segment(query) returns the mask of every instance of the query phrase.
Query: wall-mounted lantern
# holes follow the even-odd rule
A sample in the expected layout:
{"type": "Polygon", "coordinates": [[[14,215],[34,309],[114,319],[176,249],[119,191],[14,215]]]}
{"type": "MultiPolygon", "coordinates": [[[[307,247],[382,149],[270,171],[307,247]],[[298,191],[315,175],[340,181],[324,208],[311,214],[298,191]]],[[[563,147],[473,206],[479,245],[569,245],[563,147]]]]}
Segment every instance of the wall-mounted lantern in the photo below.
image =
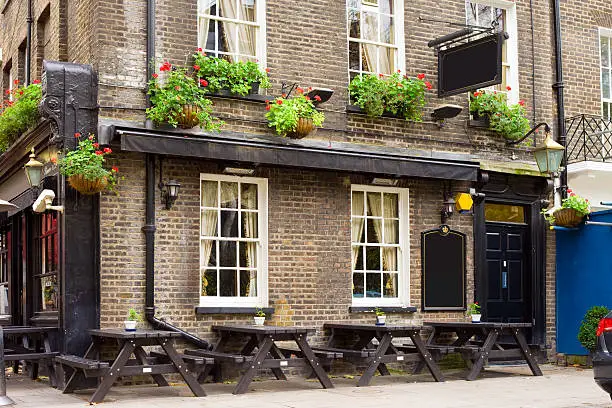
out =
{"type": "Polygon", "coordinates": [[[162,199],[165,204],[165,209],[170,209],[178,197],[179,193],[180,185],[176,180],[170,180],[164,184],[165,183],[160,183],[160,187],[162,191],[162,199]]]}
{"type": "Polygon", "coordinates": [[[25,171],[28,183],[32,188],[38,188],[42,180],[43,169],[44,165],[37,160],[34,151],[33,147],[29,156],[29,160],[24,166],[24,171],[25,171]]]}

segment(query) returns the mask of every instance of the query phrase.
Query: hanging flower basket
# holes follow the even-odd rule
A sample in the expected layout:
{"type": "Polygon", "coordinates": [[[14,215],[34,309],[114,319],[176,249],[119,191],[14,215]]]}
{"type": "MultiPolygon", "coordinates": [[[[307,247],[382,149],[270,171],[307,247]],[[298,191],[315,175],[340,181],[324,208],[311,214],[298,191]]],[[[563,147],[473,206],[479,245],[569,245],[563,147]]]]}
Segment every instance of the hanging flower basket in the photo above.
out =
{"type": "Polygon", "coordinates": [[[185,129],[189,129],[194,127],[199,124],[198,113],[200,112],[200,108],[196,105],[187,104],[182,106],[182,115],[178,116],[177,120],[179,127],[185,129]]]}
{"type": "Polygon", "coordinates": [[[580,215],[575,209],[571,208],[563,208],[554,212],[555,224],[559,226],[573,228],[578,226],[582,222],[584,217],[580,215]]]}
{"type": "Polygon", "coordinates": [[[315,127],[312,118],[299,118],[297,124],[296,131],[287,133],[287,137],[296,139],[300,139],[305,137],[314,130],[315,127]]]}
{"type": "Polygon", "coordinates": [[[81,174],[77,174],[69,177],[68,180],[69,184],[76,190],[82,194],[91,195],[96,194],[104,190],[108,186],[108,181],[106,177],[101,178],[97,179],[91,180],[84,178],[81,174]]]}

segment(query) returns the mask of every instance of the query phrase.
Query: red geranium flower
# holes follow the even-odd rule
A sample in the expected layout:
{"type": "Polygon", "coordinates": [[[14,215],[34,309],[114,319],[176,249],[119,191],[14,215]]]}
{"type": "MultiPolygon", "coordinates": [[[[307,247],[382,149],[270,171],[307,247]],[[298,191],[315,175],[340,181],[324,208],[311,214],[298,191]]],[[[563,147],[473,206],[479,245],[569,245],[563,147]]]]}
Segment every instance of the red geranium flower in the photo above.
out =
{"type": "Polygon", "coordinates": [[[321,97],[319,95],[315,95],[314,98],[317,102],[320,102],[321,101],[321,97]]]}
{"type": "Polygon", "coordinates": [[[77,131],[74,135],[75,138],[80,138],[81,136],[82,135],[78,132],[77,131]]]}
{"type": "Polygon", "coordinates": [[[20,90],[19,93],[19,95],[23,95],[24,94],[23,90],[20,90]]]}
{"type": "Polygon", "coordinates": [[[96,153],[95,154],[97,155],[101,155],[105,154],[101,151],[98,150],[94,152],[96,153]]]}
{"type": "Polygon", "coordinates": [[[57,164],[57,157],[52,157],[50,160],[51,162],[55,164],[56,162],[57,164]]]}
{"type": "Polygon", "coordinates": [[[511,87],[509,86],[507,86],[506,89],[507,91],[511,91],[511,87]]]}
{"type": "Polygon", "coordinates": [[[92,146],[97,149],[99,148],[99,143],[93,143],[92,146]]]}
{"type": "Polygon", "coordinates": [[[303,88],[299,87],[297,87],[296,91],[301,94],[304,92],[303,88]]]}
{"type": "Polygon", "coordinates": [[[384,76],[381,72],[379,75],[380,79],[381,78],[384,76]]]}
{"type": "Polygon", "coordinates": [[[200,79],[200,85],[204,87],[208,86],[208,82],[204,79],[200,79]]]}
{"type": "Polygon", "coordinates": [[[179,91],[181,88],[180,86],[176,85],[175,88],[175,90],[179,91]]]}
{"type": "Polygon", "coordinates": [[[266,105],[266,109],[268,112],[271,108],[271,107],[268,103],[268,105],[266,105]]]}
{"type": "Polygon", "coordinates": [[[42,82],[38,79],[37,79],[33,81],[33,84],[39,84],[42,82]]]}
{"type": "Polygon", "coordinates": [[[282,105],[283,101],[282,99],[277,99],[276,102],[278,105],[282,105]]]}
{"type": "Polygon", "coordinates": [[[157,73],[153,73],[155,74],[152,74],[152,77],[155,79],[157,79],[159,75],[157,73]]]}
{"type": "Polygon", "coordinates": [[[113,172],[118,172],[119,171],[118,168],[119,167],[113,166],[112,169],[113,172]]]}
{"type": "Polygon", "coordinates": [[[106,147],[103,150],[104,153],[108,154],[112,153],[112,150],[110,148],[106,147]]]}
{"type": "Polygon", "coordinates": [[[161,71],[170,71],[172,69],[172,65],[167,61],[166,61],[161,65],[160,70],[161,71]]]}
{"type": "Polygon", "coordinates": [[[202,52],[203,49],[202,48],[198,48],[198,52],[202,52]]]}
{"type": "Polygon", "coordinates": [[[265,70],[266,73],[269,73],[270,71],[269,67],[268,69],[267,67],[265,70]]]}
{"type": "Polygon", "coordinates": [[[199,65],[195,65],[193,66],[194,70],[198,71],[200,70],[200,66],[199,65]]]}
{"type": "Polygon", "coordinates": [[[19,84],[19,80],[17,79],[15,79],[14,82],[15,85],[18,85],[19,84]]]}
{"type": "Polygon", "coordinates": [[[310,101],[310,97],[306,95],[305,98],[307,101],[310,101]]]}
{"type": "Polygon", "coordinates": [[[11,91],[10,93],[10,90],[6,89],[8,90],[5,91],[6,95],[10,95],[11,91]]]}
{"type": "Polygon", "coordinates": [[[429,81],[425,81],[425,85],[427,89],[432,89],[432,85],[429,81]]]}
{"type": "Polygon", "coordinates": [[[525,104],[524,100],[521,100],[517,103],[521,106],[525,106],[525,104]]]}
{"type": "Polygon", "coordinates": [[[417,77],[419,80],[423,80],[425,78],[425,74],[423,73],[419,73],[417,76],[417,77]]]}

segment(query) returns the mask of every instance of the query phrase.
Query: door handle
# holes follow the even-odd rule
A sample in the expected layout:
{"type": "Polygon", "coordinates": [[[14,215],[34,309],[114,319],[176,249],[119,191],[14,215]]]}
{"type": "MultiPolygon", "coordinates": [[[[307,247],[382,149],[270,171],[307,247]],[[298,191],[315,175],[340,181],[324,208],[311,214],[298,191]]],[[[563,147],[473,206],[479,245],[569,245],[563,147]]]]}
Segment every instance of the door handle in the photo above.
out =
{"type": "Polygon", "coordinates": [[[503,271],[502,274],[502,289],[507,289],[508,285],[507,278],[507,274],[509,274],[505,271],[503,271]]]}

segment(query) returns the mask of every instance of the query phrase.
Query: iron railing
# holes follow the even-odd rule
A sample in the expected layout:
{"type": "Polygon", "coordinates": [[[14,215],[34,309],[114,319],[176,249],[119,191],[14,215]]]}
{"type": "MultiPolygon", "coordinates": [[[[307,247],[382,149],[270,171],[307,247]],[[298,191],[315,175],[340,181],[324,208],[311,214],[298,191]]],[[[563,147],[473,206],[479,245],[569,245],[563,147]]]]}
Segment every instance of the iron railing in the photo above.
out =
{"type": "Polygon", "coordinates": [[[567,163],[573,163],[584,161],[612,162],[612,120],[600,116],[584,114],[572,117],[566,120],[566,129],[567,163]]]}

